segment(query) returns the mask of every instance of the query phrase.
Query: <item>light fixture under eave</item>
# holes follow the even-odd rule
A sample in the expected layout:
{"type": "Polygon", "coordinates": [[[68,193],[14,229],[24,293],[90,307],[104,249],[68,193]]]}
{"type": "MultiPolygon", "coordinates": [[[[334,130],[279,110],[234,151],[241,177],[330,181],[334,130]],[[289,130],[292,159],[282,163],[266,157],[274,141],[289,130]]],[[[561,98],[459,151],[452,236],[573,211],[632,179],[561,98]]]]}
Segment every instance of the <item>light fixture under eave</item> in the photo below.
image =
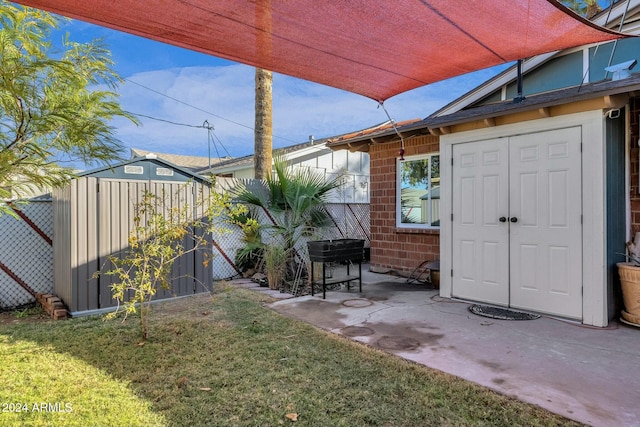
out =
{"type": "Polygon", "coordinates": [[[405,159],[404,160],[404,155],[405,151],[404,148],[400,148],[399,151],[398,156],[399,154],[399,159],[400,161],[404,161],[405,159]]]}

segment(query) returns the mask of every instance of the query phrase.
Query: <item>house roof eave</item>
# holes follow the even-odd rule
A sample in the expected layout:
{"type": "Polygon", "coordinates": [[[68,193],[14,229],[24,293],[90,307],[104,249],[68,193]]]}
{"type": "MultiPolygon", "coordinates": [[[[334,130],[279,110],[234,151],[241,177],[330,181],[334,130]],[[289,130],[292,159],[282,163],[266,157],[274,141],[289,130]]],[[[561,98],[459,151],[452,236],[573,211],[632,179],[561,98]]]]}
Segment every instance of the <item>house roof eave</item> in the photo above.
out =
{"type": "MultiPolygon", "coordinates": [[[[417,127],[414,125],[423,121],[420,119],[411,119],[396,124],[395,129],[390,122],[385,123],[383,129],[375,130],[382,125],[371,128],[365,130],[374,130],[342,139],[329,140],[327,143],[328,148],[334,151],[346,149],[353,152],[357,151],[368,152],[371,145],[390,142],[398,139],[398,132],[405,138],[412,136],[417,132],[420,132],[421,127],[417,127]]],[[[346,135],[353,135],[353,133],[346,135]]]]}
{"type": "Polygon", "coordinates": [[[483,119],[488,126],[495,124],[495,118],[517,113],[535,110],[539,110],[542,118],[548,116],[550,107],[602,97],[605,98],[605,104],[610,108],[619,108],[626,102],[626,98],[621,99],[619,95],[640,91],[640,74],[636,74],[626,79],[615,81],[608,80],[530,96],[519,103],[508,101],[460,111],[446,116],[426,118],[421,125],[429,128],[433,134],[440,134],[447,133],[447,129],[453,126],[483,119]]]}
{"type": "MultiPolygon", "coordinates": [[[[550,116],[550,107],[602,97],[604,98],[603,104],[608,108],[619,108],[625,104],[628,97],[623,95],[635,92],[640,92],[640,73],[636,73],[627,79],[614,81],[608,80],[581,85],[526,97],[522,102],[515,103],[511,100],[459,111],[445,116],[431,117],[399,127],[398,131],[406,138],[427,134],[438,136],[451,133],[453,126],[480,120],[484,121],[486,126],[494,126],[497,118],[505,116],[534,110],[538,110],[541,118],[550,116]]],[[[398,137],[394,129],[390,129],[374,135],[365,135],[328,144],[332,150],[348,149],[352,151],[361,151],[368,152],[371,145],[397,141],[398,137]]]]}

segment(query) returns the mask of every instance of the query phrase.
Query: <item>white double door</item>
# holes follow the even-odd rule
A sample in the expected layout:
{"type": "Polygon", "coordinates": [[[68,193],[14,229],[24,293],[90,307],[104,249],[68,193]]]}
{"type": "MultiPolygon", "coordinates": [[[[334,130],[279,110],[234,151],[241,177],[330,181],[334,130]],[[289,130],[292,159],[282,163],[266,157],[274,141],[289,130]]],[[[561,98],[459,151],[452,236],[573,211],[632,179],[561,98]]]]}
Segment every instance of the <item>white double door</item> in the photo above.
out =
{"type": "Polygon", "coordinates": [[[499,305],[536,311],[577,319],[582,319],[582,225],[581,128],[575,127],[545,132],[453,145],[453,175],[452,296],[499,305]]]}

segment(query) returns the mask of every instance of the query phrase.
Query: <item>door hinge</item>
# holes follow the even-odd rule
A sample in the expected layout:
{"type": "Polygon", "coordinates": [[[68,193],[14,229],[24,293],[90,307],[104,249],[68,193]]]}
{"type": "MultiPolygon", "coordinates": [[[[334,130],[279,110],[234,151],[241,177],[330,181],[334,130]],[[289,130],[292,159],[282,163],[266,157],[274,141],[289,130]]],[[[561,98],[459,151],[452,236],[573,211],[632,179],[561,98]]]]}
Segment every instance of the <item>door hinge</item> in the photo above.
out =
{"type": "Polygon", "coordinates": [[[453,277],[454,273],[453,274],[453,269],[451,269],[451,277],[453,277]]]}
{"type": "Polygon", "coordinates": [[[454,159],[452,156],[451,161],[451,162],[452,167],[454,163],[454,159]]]}
{"type": "Polygon", "coordinates": [[[454,217],[453,213],[451,213],[451,221],[453,221],[454,217]]]}
{"type": "Polygon", "coordinates": [[[582,154],[583,150],[583,144],[581,141],[580,146],[580,151],[582,154]]]}
{"type": "Polygon", "coordinates": [[[583,223],[583,216],[582,213],[580,217],[582,218],[580,218],[581,220],[581,226],[583,223]]]}
{"type": "Polygon", "coordinates": [[[96,192],[98,192],[99,194],[100,188],[99,181],[96,181],[96,192]]]}

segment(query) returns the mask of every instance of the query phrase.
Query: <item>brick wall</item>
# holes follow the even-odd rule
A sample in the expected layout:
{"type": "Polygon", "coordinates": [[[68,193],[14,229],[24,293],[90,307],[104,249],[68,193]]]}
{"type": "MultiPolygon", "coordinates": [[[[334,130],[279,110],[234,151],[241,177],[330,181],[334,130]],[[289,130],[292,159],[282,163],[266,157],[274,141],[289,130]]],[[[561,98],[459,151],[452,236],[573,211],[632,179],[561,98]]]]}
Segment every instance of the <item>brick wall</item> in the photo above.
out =
{"type": "MultiPolygon", "coordinates": [[[[381,272],[394,271],[405,276],[410,274],[422,261],[439,259],[440,234],[438,230],[404,229],[396,227],[396,161],[400,147],[400,142],[374,145],[370,147],[371,219],[371,270],[381,272]]],[[[420,154],[437,153],[439,149],[439,138],[432,136],[421,136],[405,140],[405,156],[420,154]]]]}

